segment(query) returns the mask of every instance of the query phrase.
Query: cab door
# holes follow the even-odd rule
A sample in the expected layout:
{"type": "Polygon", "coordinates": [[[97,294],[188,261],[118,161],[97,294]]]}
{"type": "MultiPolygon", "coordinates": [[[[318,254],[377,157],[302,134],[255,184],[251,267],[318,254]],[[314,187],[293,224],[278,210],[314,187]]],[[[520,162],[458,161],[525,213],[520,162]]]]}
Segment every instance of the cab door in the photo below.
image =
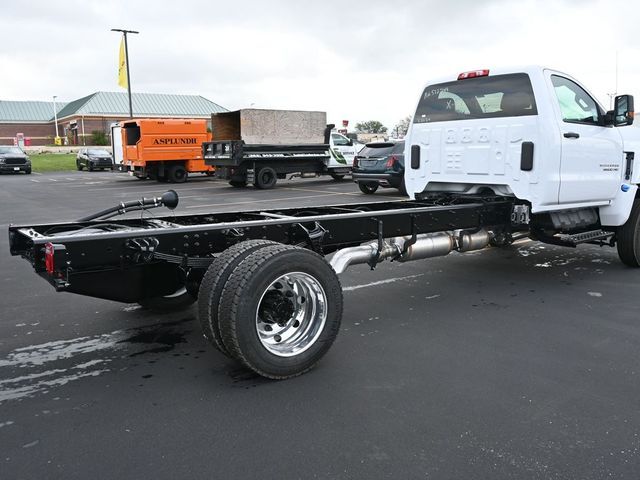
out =
{"type": "Polygon", "coordinates": [[[331,133],[331,155],[330,166],[352,166],[355,154],[355,148],[352,141],[348,138],[338,133],[331,133]]]}
{"type": "Polygon", "coordinates": [[[561,150],[559,204],[599,202],[612,200],[616,196],[622,178],[623,152],[622,139],[617,128],[603,126],[602,119],[604,111],[587,91],[575,81],[560,74],[551,74],[549,80],[552,90],[555,94],[555,109],[559,118],[561,150]]]}

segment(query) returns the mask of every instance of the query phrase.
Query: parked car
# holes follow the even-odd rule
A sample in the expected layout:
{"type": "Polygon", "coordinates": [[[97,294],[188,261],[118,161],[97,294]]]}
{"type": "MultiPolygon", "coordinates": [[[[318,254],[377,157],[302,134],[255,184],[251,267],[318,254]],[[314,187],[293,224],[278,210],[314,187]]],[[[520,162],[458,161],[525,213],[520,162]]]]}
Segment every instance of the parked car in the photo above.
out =
{"type": "Polygon", "coordinates": [[[352,174],[352,178],[358,185],[361,191],[366,194],[374,194],[379,187],[388,188],[396,188],[405,196],[406,192],[404,181],[404,140],[396,143],[386,142],[374,142],[366,144],[354,159],[352,174]]]}
{"type": "Polygon", "coordinates": [[[30,159],[24,151],[18,147],[14,146],[0,146],[0,173],[8,172],[13,173],[23,172],[26,174],[31,174],[32,167],[30,159]]]}
{"type": "Polygon", "coordinates": [[[76,162],[77,169],[80,171],[86,168],[90,171],[97,169],[113,169],[114,164],[112,155],[107,150],[92,148],[83,148],[78,152],[76,162]]]}

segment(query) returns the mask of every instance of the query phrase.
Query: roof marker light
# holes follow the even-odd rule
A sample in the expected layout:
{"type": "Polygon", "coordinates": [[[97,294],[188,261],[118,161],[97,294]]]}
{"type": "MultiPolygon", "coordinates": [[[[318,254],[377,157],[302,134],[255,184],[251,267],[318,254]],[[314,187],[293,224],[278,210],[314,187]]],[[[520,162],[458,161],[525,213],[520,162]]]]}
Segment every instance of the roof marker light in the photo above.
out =
{"type": "Polygon", "coordinates": [[[459,74],[458,79],[459,80],[480,77],[489,75],[489,69],[482,69],[484,70],[479,70],[464,72],[459,74]]]}

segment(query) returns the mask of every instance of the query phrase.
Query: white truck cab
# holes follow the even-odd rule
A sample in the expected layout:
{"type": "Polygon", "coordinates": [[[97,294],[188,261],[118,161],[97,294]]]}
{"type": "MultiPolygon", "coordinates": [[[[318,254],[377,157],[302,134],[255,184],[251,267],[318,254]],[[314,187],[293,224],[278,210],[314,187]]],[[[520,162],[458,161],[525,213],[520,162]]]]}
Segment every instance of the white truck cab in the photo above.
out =
{"type": "MultiPolygon", "coordinates": [[[[616,98],[616,110],[609,113],[580,82],[565,73],[537,66],[520,68],[481,70],[461,74],[429,83],[422,92],[406,140],[407,165],[405,178],[408,194],[413,198],[421,198],[435,192],[444,192],[476,194],[486,192],[501,196],[511,196],[525,202],[532,215],[555,212],[569,212],[559,223],[566,223],[584,213],[601,227],[617,227],[627,223],[638,194],[640,168],[634,166],[634,153],[640,150],[640,128],[625,128],[633,123],[633,97],[625,95],[616,98]]],[[[575,227],[586,224],[582,218],[575,227]]]]}
{"type": "Polygon", "coordinates": [[[354,158],[357,153],[356,147],[351,139],[339,133],[332,131],[329,138],[330,152],[329,150],[330,156],[327,166],[328,168],[337,167],[343,168],[346,166],[351,167],[353,164],[354,158]]]}

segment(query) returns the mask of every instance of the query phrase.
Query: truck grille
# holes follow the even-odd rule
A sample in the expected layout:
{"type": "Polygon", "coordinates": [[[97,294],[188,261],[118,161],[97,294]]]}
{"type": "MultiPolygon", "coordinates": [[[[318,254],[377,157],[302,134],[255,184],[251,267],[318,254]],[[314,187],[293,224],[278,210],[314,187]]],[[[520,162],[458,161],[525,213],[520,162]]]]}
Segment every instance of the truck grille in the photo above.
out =
{"type": "Polygon", "coordinates": [[[26,159],[21,157],[19,158],[5,158],[5,164],[10,165],[23,165],[26,163],[26,159]]]}

